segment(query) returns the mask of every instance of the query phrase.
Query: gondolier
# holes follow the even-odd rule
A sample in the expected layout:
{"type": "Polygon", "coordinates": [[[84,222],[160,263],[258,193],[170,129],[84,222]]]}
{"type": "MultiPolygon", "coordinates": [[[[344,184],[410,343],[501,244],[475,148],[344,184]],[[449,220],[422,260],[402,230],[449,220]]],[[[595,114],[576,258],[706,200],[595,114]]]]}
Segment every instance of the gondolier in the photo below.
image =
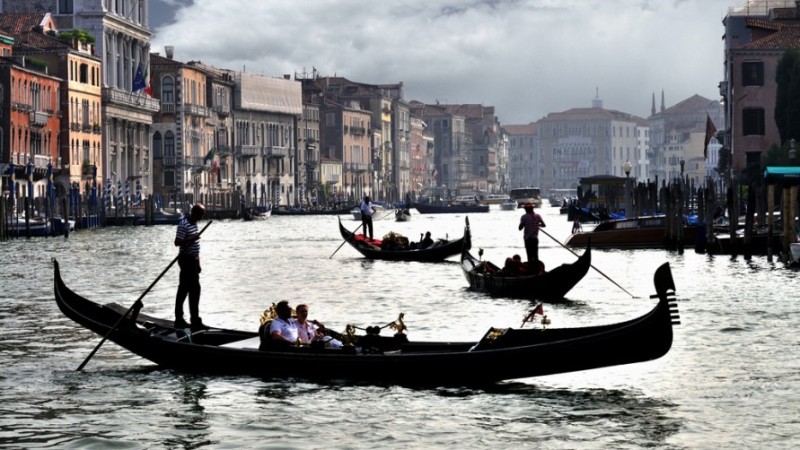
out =
{"type": "Polygon", "coordinates": [[[199,302],[201,290],[199,275],[201,271],[200,258],[200,246],[199,242],[200,236],[196,223],[205,215],[205,207],[198,202],[192,208],[189,216],[182,219],[178,225],[174,245],[180,247],[178,261],[180,269],[179,284],[176,297],[175,310],[175,328],[189,328],[184,318],[183,311],[183,304],[188,294],[191,329],[200,329],[204,327],[199,314],[199,302]]]}
{"type": "Polygon", "coordinates": [[[534,205],[529,202],[524,204],[525,214],[521,216],[520,222],[518,228],[523,231],[524,240],[529,269],[534,273],[539,265],[538,254],[538,238],[539,228],[546,226],[541,216],[534,212],[534,205]]]}
{"type": "Polygon", "coordinates": [[[364,234],[369,236],[370,240],[374,239],[373,234],[373,222],[372,217],[374,213],[374,209],[369,196],[365,196],[360,206],[362,225],[364,230],[364,234]]]}

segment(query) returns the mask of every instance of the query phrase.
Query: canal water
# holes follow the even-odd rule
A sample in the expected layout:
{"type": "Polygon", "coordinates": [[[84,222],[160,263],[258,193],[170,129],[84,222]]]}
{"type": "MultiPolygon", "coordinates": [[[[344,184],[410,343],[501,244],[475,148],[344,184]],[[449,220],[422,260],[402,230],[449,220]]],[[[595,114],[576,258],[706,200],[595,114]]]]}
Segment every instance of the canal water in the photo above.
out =
{"type": "MultiPolygon", "coordinates": [[[[476,448],[797,448],[800,443],[800,393],[798,272],[763,257],[746,259],[656,250],[593,250],[593,270],[569,293],[566,301],[543,305],[554,328],[618,322],[641,314],[654,306],[652,274],[664,262],[672,266],[681,318],[670,353],[656,361],[582,372],[510,381],[483,388],[425,388],[339,382],[324,384],[293,380],[188,375],[160,369],[107,341],[81,372],[75,371],[101,339],[63,316],[53,302],[51,258],[58,258],[67,285],[95,301],[132,304],[176,255],[173,226],[149,227],[119,227],[71,233],[68,238],[43,238],[2,242],[0,324],[0,447],[19,448],[476,448]]],[[[202,237],[202,320],[216,326],[256,330],[263,309],[280,300],[310,303],[311,316],[338,330],[351,323],[362,327],[391,323],[402,311],[411,339],[478,340],[490,326],[517,327],[533,305],[530,301],[493,298],[469,291],[456,257],[439,264],[367,261],[347,245],[341,247],[336,216],[272,217],[262,222],[214,221],[202,237]]],[[[500,265],[508,255],[525,252],[517,225],[521,211],[500,211],[496,206],[488,213],[470,215],[474,254],[482,247],[485,258],[500,265]]],[[[375,221],[375,237],[394,231],[415,240],[429,230],[435,239],[462,235],[465,215],[414,215],[410,222],[375,221]]],[[[175,266],[145,297],[143,313],[171,318],[178,273],[175,266]]],[[[541,238],[540,257],[549,268],[576,258],[547,235],[541,238]]],[[[542,208],[548,234],[562,243],[572,227],[557,208],[542,208]]],[[[342,215],[344,225],[354,230],[360,223],[342,215]]],[[[543,361],[520,360],[521,365],[547,364],[543,361]]]]}

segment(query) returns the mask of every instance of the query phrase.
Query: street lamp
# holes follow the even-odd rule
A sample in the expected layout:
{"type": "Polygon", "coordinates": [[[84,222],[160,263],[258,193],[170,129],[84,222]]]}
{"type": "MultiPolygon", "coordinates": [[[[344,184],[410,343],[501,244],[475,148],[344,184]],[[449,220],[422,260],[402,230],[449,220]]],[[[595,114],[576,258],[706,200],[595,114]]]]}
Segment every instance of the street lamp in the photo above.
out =
{"type": "Polygon", "coordinates": [[[632,170],[632,165],[630,161],[629,160],[624,164],[623,169],[626,175],[626,178],[628,178],[630,173],[632,170]]]}
{"type": "Polygon", "coordinates": [[[793,138],[789,140],[790,150],[789,148],[788,154],[791,163],[794,164],[797,153],[797,151],[795,147],[796,145],[796,140],[793,138]]]}

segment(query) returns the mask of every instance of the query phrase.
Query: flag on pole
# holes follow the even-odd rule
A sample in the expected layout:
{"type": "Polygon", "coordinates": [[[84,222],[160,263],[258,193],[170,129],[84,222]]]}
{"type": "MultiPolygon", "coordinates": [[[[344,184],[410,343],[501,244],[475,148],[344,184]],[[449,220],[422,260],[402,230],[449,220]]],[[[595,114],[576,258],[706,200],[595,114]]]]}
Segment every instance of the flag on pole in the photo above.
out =
{"type": "Polygon", "coordinates": [[[138,66],[134,75],[132,91],[135,93],[144,90],[147,86],[145,79],[144,70],[141,62],[138,66]]]}
{"type": "Polygon", "coordinates": [[[151,80],[151,75],[149,69],[149,63],[146,67],[145,65],[144,74],[144,79],[145,83],[144,92],[148,97],[152,97],[151,80]]]}
{"type": "Polygon", "coordinates": [[[536,315],[540,315],[542,316],[544,315],[543,308],[542,304],[540,302],[537,306],[524,317],[521,327],[524,326],[525,323],[534,321],[536,315]]]}
{"type": "Polygon", "coordinates": [[[707,113],[706,131],[705,136],[704,145],[703,150],[704,148],[704,158],[707,158],[708,145],[716,132],[716,128],[711,119],[709,114],[707,113]]]}
{"type": "Polygon", "coordinates": [[[211,148],[204,158],[203,161],[205,163],[213,159],[214,158],[216,153],[215,148],[211,148]]]}

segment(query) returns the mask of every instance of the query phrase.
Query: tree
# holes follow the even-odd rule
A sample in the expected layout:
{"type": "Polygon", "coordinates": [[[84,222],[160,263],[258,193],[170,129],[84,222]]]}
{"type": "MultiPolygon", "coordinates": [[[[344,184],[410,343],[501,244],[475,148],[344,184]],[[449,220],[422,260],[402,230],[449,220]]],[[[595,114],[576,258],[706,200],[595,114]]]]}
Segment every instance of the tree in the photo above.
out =
{"type": "Polygon", "coordinates": [[[774,114],[776,124],[778,128],[782,144],[793,138],[800,141],[800,52],[797,48],[787,49],[779,61],[776,70],[776,104],[774,114]]]}

